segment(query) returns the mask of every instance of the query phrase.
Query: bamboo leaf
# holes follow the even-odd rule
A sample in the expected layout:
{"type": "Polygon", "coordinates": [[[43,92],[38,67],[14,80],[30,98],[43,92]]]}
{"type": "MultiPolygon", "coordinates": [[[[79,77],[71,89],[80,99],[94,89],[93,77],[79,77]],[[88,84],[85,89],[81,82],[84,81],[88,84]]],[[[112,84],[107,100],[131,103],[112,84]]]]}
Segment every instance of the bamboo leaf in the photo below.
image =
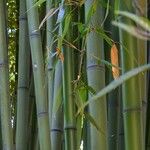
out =
{"type": "Polygon", "coordinates": [[[132,20],[141,26],[141,27],[150,32],[150,21],[146,18],[139,16],[136,15],[129,12],[123,11],[116,11],[116,14],[124,16],[132,20]]]}
{"type": "Polygon", "coordinates": [[[87,14],[86,19],[86,23],[88,24],[90,20],[90,19],[96,11],[97,6],[97,2],[99,1],[95,0],[94,1],[87,14]]]}
{"type": "Polygon", "coordinates": [[[63,19],[64,18],[65,10],[63,6],[64,5],[60,6],[59,13],[58,14],[56,23],[60,23],[63,19]]]}
{"type": "Polygon", "coordinates": [[[71,16],[72,17],[70,13],[68,15],[67,13],[64,24],[64,29],[62,35],[62,37],[63,39],[68,31],[70,24],[71,20],[71,16]]]}
{"type": "Polygon", "coordinates": [[[107,3],[106,11],[103,22],[102,22],[101,26],[105,23],[105,19],[106,20],[109,13],[109,8],[110,0],[108,0],[107,3]]]}
{"type": "Polygon", "coordinates": [[[37,7],[45,2],[47,0],[40,0],[38,1],[30,8],[25,12],[27,12],[36,7],[37,7]]]}
{"type": "Polygon", "coordinates": [[[31,8],[36,7],[44,3],[46,0],[38,0],[33,6],[33,7],[31,8]]]}
{"type": "Polygon", "coordinates": [[[97,28],[95,32],[99,34],[101,38],[102,37],[111,47],[113,43],[113,40],[108,36],[107,35],[102,28],[98,27],[100,28],[97,28]]]}
{"type": "Polygon", "coordinates": [[[116,69],[122,70],[122,68],[111,63],[105,60],[99,60],[107,66],[107,67],[111,69],[113,67],[118,68],[116,69]]]}
{"type": "Polygon", "coordinates": [[[135,26],[131,25],[129,25],[122,23],[114,21],[112,23],[113,25],[118,27],[129,33],[134,36],[140,39],[146,40],[149,38],[145,36],[144,36],[140,33],[143,33],[139,31],[135,26]]]}
{"type": "Polygon", "coordinates": [[[41,28],[46,21],[46,20],[50,18],[56,13],[57,13],[58,9],[59,11],[59,6],[58,8],[53,8],[49,10],[51,11],[49,11],[41,22],[39,26],[39,30],[41,28]]]}
{"type": "Polygon", "coordinates": [[[78,110],[78,111],[76,115],[80,114],[80,112],[83,112],[84,108],[91,103],[96,101],[100,99],[99,98],[103,97],[105,95],[116,88],[117,87],[124,83],[126,81],[130,79],[130,78],[135,76],[142,72],[143,72],[150,69],[150,64],[147,64],[143,65],[134,69],[131,70],[121,76],[116,80],[112,81],[109,85],[104,88],[95,95],[88,101],[81,106],[78,110]]]}
{"type": "Polygon", "coordinates": [[[102,130],[98,125],[94,119],[89,113],[85,112],[84,111],[85,118],[90,121],[90,122],[98,131],[104,135],[106,134],[102,131],[102,130]]]}

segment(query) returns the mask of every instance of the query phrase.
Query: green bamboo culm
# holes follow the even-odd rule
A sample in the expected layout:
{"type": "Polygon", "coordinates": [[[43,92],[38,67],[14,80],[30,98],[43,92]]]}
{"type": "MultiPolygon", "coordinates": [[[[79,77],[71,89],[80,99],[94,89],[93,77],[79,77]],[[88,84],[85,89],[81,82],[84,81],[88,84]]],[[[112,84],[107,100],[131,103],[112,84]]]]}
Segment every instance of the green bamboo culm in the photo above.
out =
{"type": "MultiPolygon", "coordinates": [[[[76,134],[75,114],[75,103],[73,93],[73,85],[72,81],[74,80],[74,71],[73,54],[73,48],[72,48],[68,46],[64,46],[63,49],[64,60],[63,65],[63,86],[64,104],[64,127],[65,145],[65,150],[75,150],[76,148],[76,138],[75,132],[76,134]]],[[[70,13],[72,9],[72,7],[68,5],[67,7],[66,5],[66,14],[69,15],[70,15],[69,25],[67,33],[65,37],[65,39],[71,43],[73,42],[73,38],[72,36],[73,30],[73,26],[71,26],[71,22],[73,21],[72,14],[70,13]]],[[[69,0],[66,2],[70,3],[71,1],[69,0]]],[[[62,27],[63,29],[65,28],[63,27],[62,27]]]]}
{"type": "Polygon", "coordinates": [[[29,106],[28,118],[29,122],[28,120],[28,130],[29,134],[28,139],[29,139],[28,148],[29,150],[33,150],[34,146],[34,139],[36,132],[35,134],[36,130],[37,121],[36,112],[36,108],[35,99],[34,84],[33,73],[32,73],[30,81],[29,92],[29,104],[30,108],[29,106]]]}
{"type": "MultiPolygon", "coordinates": [[[[147,77],[147,75],[145,72],[144,74],[140,74],[139,76],[140,92],[140,98],[142,101],[142,107],[143,117],[143,121],[144,137],[145,137],[146,121],[147,104],[147,79],[146,81],[147,77]]],[[[137,39],[137,43],[138,59],[138,64],[139,66],[147,63],[147,41],[141,40],[142,39],[137,39]]],[[[147,18],[147,0],[136,0],[135,3],[136,1],[135,10],[137,15],[143,17],[147,18]],[[138,7],[136,6],[140,6],[140,10],[138,7]]],[[[140,27],[138,27],[139,29],[140,31],[140,27]]]]}
{"type": "MultiPolygon", "coordinates": [[[[55,20],[54,16],[52,17],[47,19],[46,26],[46,30],[47,28],[46,33],[47,38],[46,42],[47,41],[46,45],[48,50],[47,54],[48,56],[48,75],[47,73],[48,77],[48,94],[49,110],[49,115],[50,129],[51,127],[51,121],[52,113],[53,97],[54,81],[54,57],[52,57],[52,53],[54,52],[54,46],[53,44],[54,40],[54,36],[51,32],[54,30],[55,24],[55,20]]],[[[55,1],[53,0],[47,0],[46,3],[46,7],[47,13],[53,8],[54,8],[55,1]]]]}
{"type": "MultiPolygon", "coordinates": [[[[87,36],[87,46],[86,44],[87,52],[87,73],[88,85],[92,87],[96,92],[100,91],[105,85],[105,71],[104,64],[98,63],[100,62],[93,57],[96,57],[100,59],[98,60],[104,59],[104,47],[102,38],[94,31],[91,31],[87,36]]],[[[98,125],[102,132],[100,132],[92,125],[91,124],[90,131],[91,145],[90,149],[93,150],[107,150],[108,146],[107,145],[107,117],[106,102],[105,95],[102,99],[102,101],[100,101],[94,102],[89,105],[89,111],[91,115],[98,125]]],[[[100,5],[99,1],[95,1],[87,0],[85,3],[85,15],[88,20],[88,18],[89,10],[92,5],[94,5],[95,11],[93,15],[91,17],[89,21],[89,25],[90,27],[95,29],[101,26],[102,21],[103,17],[103,11],[101,6],[100,5]]],[[[90,98],[90,93],[89,96],[90,98]]]]}
{"type": "MultiPolygon", "coordinates": [[[[123,107],[124,127],[125,139],[125,149],[128,150],[132,149],[133,150],[144,150],[143,133],[143,128],[142,109],[142,101],[140,98],[140,92],[138,76],[137,76],[133,78],[132,78],[122,85],[122,89],[123,107]]],[[[137,39],[128,33],[124,31],[120,30],[120,43],[122,43],[123,44],[121,50],[121,56],[122,72],[125,73],[125,72],[138,66],[138,62],[137,57],[138,59],[137,44],[137,39]]],[[[123,10],[133,12],[132,1],[128,0],[126,1],[120,1],[120,9],[123,10]]],[[[122,21],[128,24],[133,24],[130,20],[122,18],[121,21],[122,21]]]]}
{"type": "Polygon", "coordinates": [[[8,54],[6,34],[7,26],[6,28],[5,8],[6,2],[3,0],[1,0],[0,3],[0,39],[0,60],[0,108],[1,122],[2,136],[2,140],[3,150],[13,150],[13,144],[12,129],[10,113],[9,88],[9,79],[8,62],[8,54]]]}
{"type": "Polygon", "coordinates": [[[31,51],[33,70],[34,80],[35,88],[36,104],[38,123],[38,132],[40,147],[41,150],[49,150],[51,149],[50,136],[50,132],[48,116],[47,100],[45,80],[44,75],[45,77],[44,70],[44,64],[42,50],[42,46],[40,32],[38,31],[39,23],[38,7],[32,7],[34,8],[30,9],[34,4],[34,0],[26,0],[27,8],[27,10],[29,10],[27,14],[28,18],[28,24],[30,40],[31,51]]]}
{"type": "Polygon", "coordinates": [[[63,88],[62,81],[62,65],[61,61],[58,61],[55,68],[54,86],[54,97],[53,104],[52,119],[51,132],[52,150],[61,150],[62,148],[63,131],[63,110],[62,106],[63,96],[63,91],[62,86],[63,88]]]}
{"type": "MultiPolygon", "coordinates": [[[[120,108],[119,92],[120,92],[119,88],[117,88],[111,91],[111,92],[107,94],[107,104],[108,122],[108,150],[117,150],[119,143],[118,141],[120,141],[119,136],[118,138],[119,132],[119,124],[120,108]]],[[[114,15],[114,11],[113,13],[114,7],[114,1],[116,0],[111,0],[109,4],[111,6],[112,10],[110,9],[106,20],[104,24],[104,29],[109,31],[111,32],[109,36],[113,39],[112,40],[116,42],[119,39],[118,28],[114,27],[111,23],[115,16],[114,15]]],[[[104,43],[105,51],[105,60],[108,60],[106,61],[111,62],[110,53],[111,55],[111,49],[112,45],[108,45],[108,43],[106,42],[104,43]]],[[[110,67],[106,67],[105,77],[106,79],[106,84],[108,84],[114,79],[112,75],[112,70],[110,67]]],[[[123,150],[123,146],[122,149],[123,150]]]]}
{"type": "Polygon", "coordinates": [[[29,74],[30,66],[29,68],[30,62],[30,50],[28,34],[28,29],[26,11],[26,2],[24,1],[20,1],[20,8],[19,27],[19,52],[18,75],[18,79],[17,106],[17,120],[16,139],[16,150],[26,150],[28,145],[28,120],[29,102],[29,74]],[[22,59],[23,58],[25,59],[22,59]]]}

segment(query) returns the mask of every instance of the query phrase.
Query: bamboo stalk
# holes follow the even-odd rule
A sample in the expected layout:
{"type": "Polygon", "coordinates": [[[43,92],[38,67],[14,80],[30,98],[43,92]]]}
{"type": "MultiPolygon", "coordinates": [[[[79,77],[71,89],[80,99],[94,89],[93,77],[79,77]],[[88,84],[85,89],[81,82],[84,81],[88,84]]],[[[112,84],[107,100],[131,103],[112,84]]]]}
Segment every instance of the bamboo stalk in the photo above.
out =
{"type": "MultiPolygon", "coordinates": [[[[139,82],[138,77],[135,77],[123,84],[122,88],[123,104],[124,121],[125,141],[125,146],[126,150],[130,149],[135,150],[144,150],[143,132],[142,113],[142,101],[139,94],[140,92],[139,86],[139,82]]],[[[121,43],[123,43],[126,48],[126,51],[123,46],[122,49],[122,57],[121,55],[122,61],[122,68],[123,73],[138,66],[137,62],[135,59],[138,57],[137,52],[137,39],[132,36],[129,34],[123,31],[120,31],[120,39],[121,43]],[[128,50],[128,54],[127,52],[128,50]]],[[[132,5],[131,1],[127,1],[124,3],[123,3],[120,1],[121,10],[133,11],[132,5]]],[[[132,24],[132,22],[131,21],[126,19],[126,20],[123,21],[127,23],[128,24],[132,24]]]]}
{"type": "MultiPolygon", "coordinates": [[[[140,99],[142,100],[142,104],[143,118],[143,122],[144,136],[145,134],[146,122],[146,118],[147,102],[147,74],[145,73],[140,75],[139,74],[140,94],[140,99]]],[[[147,63],[147,41],[142,40],[138,39],[137,38],[138,58],[139,66],[147,63]]],[[[138,16],[141,16],[146,18],[147,16],[147,0],[136,0],[135,3],[136,3],[135,7],[136,13],[138,16]],[[138,10],[138,5],[141,8],[139,9],[138,10]]],[[[140,30],[140,27],[139,28],[140,30]]]]}
{"type": "MultiPolygon", "coordinates": [[[[100,59],[103,59],[104,57],[104,53],[103,40],[95,33],[91,31],[88,35],[87,38],[87,71],[88,85],[92,87],[96,92],[100,91],[105,85],[105,71],[104,73],[105,67],[104,69],[104,64],[99,64],[99,62],[93,57],[95,56],[100,59]]],[[[104,97],[100,99],[104,99],[101,102],[99,101],[92,103],[89,106],[89,110],[91,115],[99,126],[101,130],[102,130],[104,134],[100,133],[95,127],[91,125],[90,133],[91,141],[91,145],[90,149],[93,150],[97,149],[102,150],[100,149],[105,150],[108,148],[107,141],[107,119],[106,104],[105,95],[104,97]]],[[[96,10],[93,16],[91,17],[89,26],[95,28],[100,26],[103,18],[103,12],[99,2],[97,2],[96,6],[96,10]]],[[[92,4],[92,2],[91,0],[87,0],[85,3],[85,12],[86,16],[87,16],[89,9],[92,4]]]]}
{"type": "MultiPolygon", "coordinates": [[[[120,95],[119,97],[120,92],[119,88],[117,88],[108,93],[107,98],[108,123],[108,149],[111,150],[118,150],[119,140],[119,135],[118,137],[119,131],[119,116],[121,115],[120,106],[120,95]]],[[[111,34],[109,35],[115,43],[116,42],[117,42],[119,38],[118,29],[111,25],[111,23],[114,18],[114,12],[113,14],[114,6],[114,0],[112,0],[109,5],[111,6],[112,10],[110,9],[106,20],[105,21],[104,25],[104,29],[110,32],[111,34]]],[[[111,62],[111,50],[112,46],[108,45],[109,44],[105,42],[104,44],[105,52],[105,60],[108,60],[106,61],[111,62]]],[[[106,71],[105,75],[106,79],[106,84],[108,84],[112,81],[114,80],[113,75],[112,69],[106,67],[106,71]]],[[[119,54],[116,56],[119,60],[119,54]]],[[[119,47],[116,44],[117,48],[119,47]]],[[[118,49],[118,54],[119,52],[119,50],[118,49]]]]}
{"type": "MultiPolygon", "coordinates": [[[[30,40],[31,52],[33,69],[34,79],[35,88],[36,102],[37,113],[38,123],[38,131],[40,147],[41,150],[50,150],[51,148],[50,136],[50,132],[48,116],[47,100],[46,89],[44,74],[44,65],[42,51],[42,46],[40,33],[38,30],[39,24],[39,20],[38,9],[39,8],[35,7],[28,11],[28,24],[30,40]]],[[[33,6],[34,2],[33,0],[28,0],[26,1],[27,5],[27,9],[29,9],[33,6]]]]}
{"type": "Polygon", "coordinates": [[[6,33],[6,29],[7,29],[5,20],[6,21],[5,17],[6,12],[3,10],[5,10],[5,6],[6,4],[4,0],[1,0],[0,3],[0,20],[1,18],[0,25],[0,46],[0,83],[1,83],[0,90],[0,96],[1,104],[0,102],[1,109],[0,107],[1,113],[1,120],[2,138],[2,143],[3,147],[2,149],[12,150],[13,149],[13,145],[12,128],[11,123],[10,110],[9,93],[9,81],[8,64],[8,55],[6,33]]]}
{"type": "MultiPolygon", "coordinates": [[[[53,53],[55,48],[53,44],[54,39],[52,33],[51,33],[54,29],[55,21],[54,17],[47,19],[47,24],[46,28],[47,36],[47,41],[46,45],[48,49],[48,55],[47,53],[48,57],[48,94],[49,110],[49,117],[50,127],[51,125],[52,110],[53,102],[53,94],[54,90],[53,92],[54,86],[54,57],[51,57],[51,53],[53,53]]],[[[47,0],[46,2],[47,6],[46,4],[47,14],[55,5],[54,0],[47,0]]]]}
{"type": "Polygon", "coordinates": [[[62,101],[63,96],[62,93],[63,95],[62,86],[63,86],[62,83],[62,63],[59,61],[58,61],[55,68],[55,72],[54,87],[54,96],[53,105],[52,120],[51,131],[52,147],[53,150],[61,150],[62,148],[62,143],[63,127],[63,116],[62,101]]]}
{"type": "MultiPolygon", "coordinates": [[[[63,86],[64,104],[64,127],[65,145],[65,150],[72,150],[76,149],[76,140],[75,135],[76,131],[75,116],[75,103],[73,93],[73,85],[72,81],[74,80],[74,70],[73,53],[73,48],[66,46],[64,46],[63,51],[64,58],[63,67],[63,86]]],[[[73,22],[73,17],[71,17],[68,30],[65,39],[71,43],[72,43],[74,38],[72,36],[73,31],[73,27],[71,25],[72,20],[73,22]]],[[[66,6],[66,14],[70,13],[71,9],[72,10],[71,6],[66,6]]],[[[69,3],[70,1],[71,0],[66,1],[69,3]]]]}
{"type": "Polygon", "coordinates": [[[28,119],[29,101],[29,74],[30,66],[29,68],[30,62],[30,50],[29,43],[28,34],[27,17],[25,11],[26,13],[26,5],[25,1],[20,1],[20,8],[19,27],[19,54],[18,73],[18,82],[17,105],[17,120],[16,139],[16,150],[26,150],[28,145],[28,119]],[[23,58],[25,59],[22,59],[23,58]]]}

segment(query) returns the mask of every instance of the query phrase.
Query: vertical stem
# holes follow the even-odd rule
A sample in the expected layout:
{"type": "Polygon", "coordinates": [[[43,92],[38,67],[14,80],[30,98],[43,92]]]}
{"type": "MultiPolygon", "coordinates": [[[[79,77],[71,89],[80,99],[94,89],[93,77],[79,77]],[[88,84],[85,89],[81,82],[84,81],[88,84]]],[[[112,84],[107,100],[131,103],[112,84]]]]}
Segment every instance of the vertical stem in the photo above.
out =
{"type": "MultiPolygon", "coordinates": [[[[104,59],[104,50],[102,37],[101,39],[98,34],[97,34],[93,31],[92,31],[88,34],[87,39],[87,71],[88,85],[92,87],[96,92],[100,91],[105,85],[105,71],[104,64],[99,63],[94,57],[101,59],[99,60],[104,59]]],[[[92,124],[91,127],[90,131],[91,145],[91,150],[107,150],[108,147],[107,142],[107,119],[106,100],[104,96],[102,99],[101,97],[101,101],[94,102],[89,105],[89,110],[91,115],[99,126],[103,132],[104,133],[100,133],[92,124]]],[[[89,26],[93,28],[98,28],[101,24],[103,17],[103,12],[102,7],[101,7],[99,2],[95,0],[94,4],[96,2],[96,9],[95,13],[91,17],[89,26]]],[[[93,2],[93,1],[89,0],[87,0],[85,4],[85,12],[86,16],[87,16],[89,9],[92,6],[93,2]]]]}
{"type": "Polygon", "coordinates": [[[62,148],[62,144],[63,122],[63,115],[62,102],[63,98],[62,100],[63,95],[61,94],[63,94],[62,87],[63,86],[62,83],[62,65],[60,61],[58,61],[56,65],[55,71],[54,88],[54,96],[53,105],[52,120],[51,131],[52,147],[53,150],[61,150],[62,148]]]}
{"type": "MultiPolygon", "coordinates": [[[[143,117],[143,121],[144,137],[145,137],[146,120],[146,116],[147,104],[147,86],[146,88],[147,84],[146,85],[147,81],[146,82],[147,76],[146,78],[147,74],[145,73],[141,73],[143,74],[139,74],[139,82],[140,94],[140,98],[142,101],[142,105],[143,117]]],[[[138,39],[137,40],[137,44],[138,56],[138,60],[139,66],[147,63],[147,41],[142,40],[138,39]]],[[[139,16],[145,17],[146,19],[147,15],[147,0],[135,0],[136,5],[135,6],[136,14],[139,16]]],[[[140,31],[140,26],[139,29],[140,31]]]]}
{"type": "Polygon", "coordinates": [[[30,51],[28,35],[27,17],[25,11],[26,13],[26,5],[25,1],[20,1],[20,8],[19,27],[19,54],[18,73],[18,91],[17,96],[18,100],[17,101],[17,120],[16,139],[16,150],[25,150],[27,149],[28,141],[28,120],[29,102],[29,72],[30,66],[29,68],[30,62],[30,51]],[[22,59],[23,58],[25,59],[22,59]]]}
{"type": "MultiPolygon", "coordinates": [[[[55,21],[53,16],[52,18],[47,19],[47,24],[46,28],[47,36],[47,41],[46,45],[48,49],[48,50],[51,49],[49,50],[47,56],[48,54],[48,69],[47,67],[48,71],[48,94],[49,110],[49,117],[50,127],[51,125],[52,109],[53,101],[53,97],[54,81],[54,66],[53,61],[54,63],[54,57],[51,57],[51,53],[54,52],[54,45],[53,47],[54,38],[51,32],[54,30],[55,21]]],[[[50,9],[54,7],[54,0],[47,0],[46,3],[47,14],[50,10],[50,9]]]]}
{"type": "MultiPolygon", "coordinates": [[[[65,150],[72,150],[76,149],[76,145],[75,132],[76,128],[75,119],[75,103],[73,93],[73,85],[72,81],[74,80],[74,70],[73,53],[73,48],[66,46],[64,46],[63,55],[64,55],[63,70],[63,86],[64,104],[64,127],[65,145],[65,150]]],[[[72,21],[73,23],[73,18],[72,16],[70,23],[69,23],[70,25],[66,35],[65,39],[71,43],[73,42],[73,37],[72,35],[73,31],[73,27],[71,24],[72,21]]],[[[71,6],[66,6],[66,14],[69,14],[72,9],[71,10],[71,6]]],[[[70,2],[70,0],[67,1],[70,2]]]]}
{"type": "Polygon", "coordinates": [[[1,0],[0,3],[0,39],[0,59],[0,85],[1,83],[0,90],[0,96],[1,104],[0,102],[1,118],[1,123],[2,135],[2,139],[3,149],[10,150],[14,149],[13,148],[12,128],[11,125],[10,109],[9,94],[9,83],[8,66],[8,55],[6,33],[6,23],[5,14],[6,14],[5,10],[5,6],[6,4],[4,0],[1,0]]]}
{"type": "MultiPolygon", "coordinates": [[[[38,131],[40,147],[41,150],[50,150],[51,148],[50,136],[50,132],[48,116],[47,100],[45,80],[44,68],[44,64],[42,50],[42,46],[40,33],[41,32],[37,31],[39,26],[39,20],[38,9],[37,7],[33,7],[28,13],[28,24],[30,39],[31,52],[33,69],[34,79],[35,88],[36,102],[37,113],[38,121],[38,131]]],[[[27,9],[30,9],[34,4],[34,0],[26,0],[27,5],[27,9]]]]}
{"type": "MultiPolygon", "coordinates": [[[[143,130],[142,111],[142,101],[140,98],[139,80],[138,76],[131,79],[124,83],[122,87],[123,105],[124,124],[125,140],[125,146],[126,150],[131,150],[129,149],[136,150],[144,150],[143,134],[143,130]]],[[[123,73],[138,66],[138,60],[135,58],[138,58],[137,47],[137,39],[132,36],[124,31],[120,30],[120,39],[124,46],[123,46],[121,51],[122,65],[123,73]]],[[[132,1],[128,0],[124,2],[120,1],[121,10],[125,10],[128,11],[133,12],[132,1]]],[[[123,21],[128,24],[132,24],[132,23],[129,19],[124,19],[123,21]]]]}

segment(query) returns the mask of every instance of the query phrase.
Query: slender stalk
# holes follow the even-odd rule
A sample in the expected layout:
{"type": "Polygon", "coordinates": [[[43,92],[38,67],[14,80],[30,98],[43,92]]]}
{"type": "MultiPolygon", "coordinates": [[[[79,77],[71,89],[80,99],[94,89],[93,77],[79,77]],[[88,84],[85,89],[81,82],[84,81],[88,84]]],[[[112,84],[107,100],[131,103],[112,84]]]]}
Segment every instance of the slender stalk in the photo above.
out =
{"type": "MultiPolygon", "coordinates": [[[[53,49],[55,49],[53,43],[54,39],[52,33],[50,32],[54,30],[55,21],[54,17],[51,18],[47,19],[47,24],[46,28],[47,36],[47,41],[46,45],[48,49],[48,55],[47,53],[48,57],[48,94],[49,110],[49,117],[50,127],[51,125],[52,110],[53,102],[53,97],[54,81],[54,57],[51,57],[51,52],[52,54],[55,50],[53,49]]],[[[50,9],[54,7],[54,0],[47,0],[46,2],[47,6],[46,4],[47,14],[50,10],[50,9]]]]}
{"type": "MultiPolygon", "coordinates": [[[[143,133],[142,113],[142,101],[140,98],[140,93],[138,76],[137,76],[124,83],[122,87],[123,105],[124,121],[125,141],[125,146],[126,150],[132,149],[133,150],[144,150],[143,133]]],[[[123,73],[138,66],[138,61],[135,59],[138,58],[137,51],[137,39],[132,36],[129,34],[123,31],[120,31],[120,39],[121,43],[123,43],[126,48],[122,47],[122,57],[121,55],[122,61],[122,65],[123,73]]],[[[127,1],[124,3],[120,1],[121,10],[133,11],[132,4],[132,2],[131,1],[127,1]]],[[[124,23],[125,22],[128,24],[132,24],[132,22],[130,20],[124,19],[124,23]]]]}
{"type": "Polygon", "coordinates": [[[10,110],[9,93],[9,85],[8,62],[8,55],[6,33],[6,21],[5,16],[6,12],[3,10],[5,10],[5,6],[6,4],[4,0],[1,0],[0,3],[0,20],[1,18],[0,25],[0,46],[0,83],[0,97],[1,103],[0,101],[1,119],[2,139],[3,150],[12,150],[13,148],[13,144],[12,129],[11,125],[10,110]]]}
{"type": "MultiPolygon", "coordinates": [[[[93,31],[92,31],[88,34],[87,41],[87,71],[88,85],[92,87],[97,92],[101,90],[105,85],[105,73],[104,71],[105,69],[103,64],[98,64],[100,63],[91,56],[95,56],[100,59],[104,59],[104,53],[103,40],[93,31]]],[[[89,106],[89,110],[91,115],[99,126],[101,130],[102,130],[104,134],[100,133],[95,127],[91,125],[90,133],[91,141],[91,150],[99,149],[100,150],[105,150],[108,148],[107,143],[107,121],[106,102],[105,97],[104,97],[100,99],[104,99],[102,101],[98,101],[90,104],[89,106]]],[[[90,27],[96,28],[100,26],[103,18],[103,12],[99,2],[97,2],[96,7],[96,11],[94,14],[91,18],[90,23],[90,27]]],[[[85,12],[87,17],[88,11],[89,9],[92,4],[92,2],[91,0],[87,0],[85,4],[85,12]]]]}
{"type": "MultiPolygon", "coordinates": [[[[119,142],[118,136],[119,130],[119,117],[121,113],[120,108],[120,100],[121,100],[119,96],[119,92],[120,92],[119,88],[116,88],[107,95],[108,119],[108,149],[111,150],[117,150],[118,148],[119,142]]],[[[109,35],[115,43],[116,42],[117,42],[119,37],[118,30],[118,29],[111,25],[111,23],[114,18],[114,0],[110,1],[110,3],[111,8],[109,11],[109,13],[106,20],[104,24],[104,29],[108,31],[110,31],[111,35],[109,35]]],[[[104,43],[105,49],[105,60],[111,62],[110,53],[111,55],[111,46],[106,43],[106,42],[104,43]]],[[[105,73],[106,80],[106,84],[108,84],[113,80],[114,80],[112,76],[112,69],[107,67],[106,68],[106,75],[105,73]]],[[[119,54],[118,52],[118,56],[119,58],[119,54]]]]}
{"type": "MultiPolygon", "coordinates": [[[[46,88],[44,74],[44,67],[42,51],[42,46],[40,32],[38,31],[37,30],[39,26],[39,20],[38,9],[39,8],[35,7],[28,11],[28,25],[30,38],[31,52],[33,69],[34,79],[35,88],[36,102],[37,113],[38,123],[38,131],[40,147],[41,150],[49,150],[51,149],[50,138],[50,131],[48,117],[47,99],[46,92],[46,88]]],[[[32,0],[26,0],[27,5],[27,9],[29,9],[34,5],[34,1],[32,0]]]]}
{"type": "Polygon", "coordinates": [[[37,123],[36,111],[35,96],[34,88],[34,84],[33,73],[31,76],[31,79],[29,91],[29,104],[30,108],[28,114],[28,121],[29,119],[28,124],[29,122],[28,127],[29,136],[28,140],[29,142],[28,146],[28,149],[31,150],[34,148],[34,138],[36,133],[37,123]]]}
{"type": "Polygon", "coordinates": [[[30,50],[29,43],[28,34],[27,17],[25,11],[26,13],[26,5],[25,1],[20,1],[20,9],[19,28],[19,54],[18,73],[18,88],[17,99],[18,97],[17,104],[17,120],[16,139],[16,150],[25,150],[27,149],[28,141],[28,120],[29,102],[29,74],[30,66],[29,68],[30,62],[30,50]],[[25,59],[22,59],[23,58],[25,59]]]}
{"type": "MultiPolygon", "coordinates": [[[[146,78],[147,74],[145,72],[144,74],[140,74],[139,76],[140,92],[140,99],[142,100],[142,104],[143,118],[143,122],[144,136],[145,134],[146,122],[146,118],[147,102],[147,80],[146,82],[147,76],[146,78]]],[[[138,39],[137,40],[137,44],[138,56],[138,60],[139,66],[147,63],[147,41],[142,40],[138,39]]],[[[136,0],[135,3],[136,3],[135,7],[136,13],[138,16],[147,17],[147,0],[136,0]],[[140,9],[137,7],[140,6],[140,9]]]]}
{"type": "Polygon", "coordinates": [[[62,88],[62,64],[59,60],[56,65],[55,71],[54,88],[54,96],[53,105],[52,120],[51,131],[52,147],[53,150],[61,150],[62,148],[62,144],[63,122],[63,115],[62,102],[63,98],[62,91],[63,93],[62,88]]]}
{"type": "MultiPolygon", "coordinates": [[[[76,128],[75,119],[75,102],[73,94],[73,85],[72,81],[74,80],[74,70],[73,53],[73,48],[66,46],[64,46],[63,53],[64,57],[63,68],[63,86],[64,104],[64,127],[65,145],[65,150],[72,150],[76,149],[76,145],[75,132],[76,128]]],[[[65,39],[71,43],[73,42],[74,38],[72,35],[73,31],[73,26],[71,26],[71,22],[73,22],[73,17],[71,17],[71,21],[70,21],[68,30],[65,39]]],[[[71,6],[66,6],[66,14],[68,14],[71,12],[72,8],[71,6]]],[[[67,3],[71,2],[72,1],[68,0],[67,3]]]]}

